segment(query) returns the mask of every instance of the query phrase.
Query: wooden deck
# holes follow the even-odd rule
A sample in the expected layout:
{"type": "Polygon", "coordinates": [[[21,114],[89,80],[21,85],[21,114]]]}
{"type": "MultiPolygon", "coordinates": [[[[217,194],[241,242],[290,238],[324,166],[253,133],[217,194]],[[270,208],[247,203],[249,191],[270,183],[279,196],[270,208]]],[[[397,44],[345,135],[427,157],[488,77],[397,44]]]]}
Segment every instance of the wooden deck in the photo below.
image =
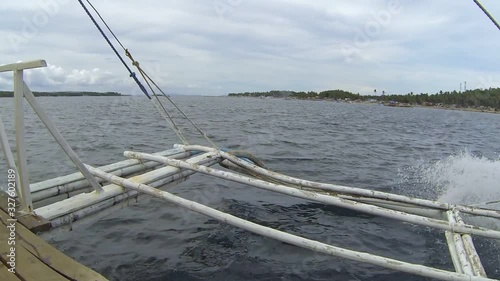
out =
{"type": "Polygon", "coordinates": [[[16,223],[8,214],[7,209],[7,198],[6,194],[2,194],[0,200],[0,280],[5,281],[52,281],[83,280],[88,281],[107,280],[101,275],[89,268],[77,262],[59,251],[29,230],[28,228],[32,228],[29,222],[40,222],[40,219],[35,217],[19,219],[16,223]],[[15,273],[9,272],[10,265],[8,263],[11,253],[11,247],[15,247],[15,273]],[[9,239],[15,232],[15,245],[9,245],[9,239]],[[7,227],[15,223],[15,231],[11,233],[10,229],[7,227]]]}

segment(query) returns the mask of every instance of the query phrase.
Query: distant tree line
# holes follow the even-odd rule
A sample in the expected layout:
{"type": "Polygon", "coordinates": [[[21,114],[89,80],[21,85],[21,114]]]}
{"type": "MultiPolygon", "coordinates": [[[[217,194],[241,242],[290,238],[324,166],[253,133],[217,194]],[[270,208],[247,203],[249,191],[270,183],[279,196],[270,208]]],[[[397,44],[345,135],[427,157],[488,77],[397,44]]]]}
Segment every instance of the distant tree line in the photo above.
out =
{"type": "MultiPolygon", "coordinates": [[[[123,96],[119,93],[115,92],[33,92],[34,96],[39,97],[54,97],[67,96],[71,97],[80,96],[123,96]]],[[[3,97],[13,97],[13,92],[9,91],[0,91],[0,98],[3,97]]]]}
{"type": "Polygon", "coordinates": [[[235,93],[231,93],[227,96],[233,96],[256,97],[263,97],[286,98],[309,99],[343,99],[347,98],[352,99],[358,99],[362,97],[358,94],[354,94],[350,92],[342,90],[332,90],[324,91],[319,93],[312,91],[307,92],[301,91],[302,92],[288,91],[282,91],[275,90],[267,92],[255,92],[235,93]]]}
{"type": "Polygon", "coordinates": [[[458,91],[446,92],[440,91],[439,93],[433,94],[422,93],[420,94],[409,93],[405,95],[395,95],[373,96],[367,96],[365,97],[385,101],[391,101],[391,100],[404,103],[424,105],[435,105],[439,104],[443,105],[454,106],[465,108],[470,107],[491,107],[500,110],[500,88],[492,88],[488,89],[480,89],[468,90],[464,92],[456,92],[458,91]]]}
{"type": "Polygon", "coordinates": [[[382,102],[391,102],[391,101],[416,105],[432,105],[454,106],[463,108],[472,107],[474,108],[485,107],[493,108],[500,111],[500,88],[490,88],[488,89],[480,89],[468,90],[464,92],[450,91],[445,92],[441,91],[435,94],[422,93],[418,94],[411,92],[405,95],[398,94],[388,95],[365,95],[355,94],[351,92],[342,90],[330,90],[317,93],[312,91],[306,92],[284,91],[255,92],[235,93],[230,93],[229,96],[258,97],[292,98],[299,99],[307,99],[320,100],[325,99],[362,101],[371,100],[382,102]]]}

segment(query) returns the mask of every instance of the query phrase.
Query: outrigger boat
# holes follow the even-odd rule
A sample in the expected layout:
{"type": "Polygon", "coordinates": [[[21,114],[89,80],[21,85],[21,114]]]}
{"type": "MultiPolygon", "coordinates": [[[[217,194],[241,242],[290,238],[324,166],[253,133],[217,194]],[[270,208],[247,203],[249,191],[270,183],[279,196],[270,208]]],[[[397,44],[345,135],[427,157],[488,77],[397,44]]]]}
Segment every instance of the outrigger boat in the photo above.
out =
{"type": "Polygon", "coordinates": [[[468,280],[483,281],[495,279],[488,278],[474,245],[472,235],[500,240],[500,231],[475,225],[464,221],[462,215],[500,219],[500,210],[442,202],[365,189],[311,181],[284,175],[267,169],[258,158],[248,153],[225,151],[221,149],[168,97],[125,48],[125,52],[148,86],[149,92],[143,85],[121,57],[84,3],[79,0],[82,6],[138,84],[141,90],[155,105],[182,142],[167,150],[152,154],[135,151],[124,151],[126,160],[100,167],[94,167],[83,163],[56,127],[23,80],[23,71],[47,66],[43,59],[0,66],[0,72],[13,72],[15,114],[16,158],[13,154],[1,118],[0,121],[0,142],[9,170],[18,175],[4,196],[15,198],[21,207],[9,215],[35,233],[48,232],[61,228],[71,228],[80,223],[93,220],[127,204],[141,195],[148,195],[234,226],[299,247],[334,256],[387,268],[393,270],[441,280],[468,280]],[[165,190],[187,180],[196,173],[235,182],[297,198],[430,228],[434,228],[443,232],[455,271],[451,271],[408,262],[365,252],[356,251],[267,227],[175,195],[165,190]],[[36,183],[29,183],[24,124],[24,99],[28,103],[60,146],[78,169],[77,173],[36,183]],[[165,99],[182,118],[211,145],[191,145],[172,116],[172,111],[164,105],[165,99]],[[225,170],[210,167],[220,164],[225,170]],[[157,98],[161,94],[166,99],[157,98]]]}

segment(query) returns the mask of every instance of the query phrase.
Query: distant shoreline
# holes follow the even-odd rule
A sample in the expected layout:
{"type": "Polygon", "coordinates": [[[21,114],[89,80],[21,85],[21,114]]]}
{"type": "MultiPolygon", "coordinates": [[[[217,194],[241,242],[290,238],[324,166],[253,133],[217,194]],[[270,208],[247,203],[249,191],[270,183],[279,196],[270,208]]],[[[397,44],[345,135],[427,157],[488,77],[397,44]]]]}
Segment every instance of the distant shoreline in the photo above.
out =
{"type": "Polygon", "coordinates": [[[500,111],[496,111],[491,109],[485,108],[475,108],[471,107],[467,108],[461,107],[453,107],[445,105],[431,105],[409,104],[401,104],[389,105],[389,103],[385,103],[380,101],[372,102],[364,100],[364,101],[359,100],[347,101],[343,100],[323,99],[300,99],[296,98],[274,97],[265,97],[239,96],[233,96],[228,97],[239,98],[266,99],[292,100],[304,101],[325,102],[347,103],[352,104],[360,104],[377,105],[381,105],[389,107],[404,108],[421,108],[432,109],[451,110],[473,112],[499,114],[500,114],[500,111]]]}
{"type": "Polygon", "coordinates": [[[235,97],[276,98],[292,99],[299,100],[330,101],[352,103],[366,103],[381,104],[392,107],[417,107],[456,110],[491,113],[500,113],[500,88],[489,88],[487,89],[479,89],[467,90],[462,92],[452,91],[440,92],[433,94],[424,93],[416,94],[412,92],[405,95],[397,94],[393,94],[387,95],[384,90],[381,95],[376,95],[376,88],[373,95],[362,95],[339,89],[335,90],[328,90],[320,92],[309,91],[307,92],[303,91],[299,92],[284,90],[274,90],[266,92],[229,93],[228,96],[235,97]]]}
{"type": "MultiPolygon", "coordinates": [[[[94,97],[107,96],[127,96],[116,92],[33,92],[34,96],[37,97],[75,97],[90,96],[94,97]]],[[[0,98],[11,98],[14,96],[13,92],[4,91],[0,91],[0,98]]]]}
{"type": "Polygon", "coordinates": [[[449,107],[433,106],[429,106],[417,105],[414,107],[420,108],[439,109],[446,110],[450,110],[463,111],[472,112],[489,113],[496,114],[500,114],[500,111],[495,111],[486,109],[470,108],[455,108],[449,107]]]}

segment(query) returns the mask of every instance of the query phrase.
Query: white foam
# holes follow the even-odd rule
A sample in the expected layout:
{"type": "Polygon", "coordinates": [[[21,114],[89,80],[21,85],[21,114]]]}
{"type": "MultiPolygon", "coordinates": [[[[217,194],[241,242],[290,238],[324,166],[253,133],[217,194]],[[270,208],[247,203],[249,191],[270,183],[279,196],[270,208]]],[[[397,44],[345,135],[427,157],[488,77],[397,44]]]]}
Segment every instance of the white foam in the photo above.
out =
{"type": "MultiPolygon", "coordinates": [[[[500,200],[500,159],[490,159],[473,155],[468,151],[463,151],[457,155],[453,155],[446,158],[420,170],[420,175],[429,187],[433,187],[439,192],[438,201],[461,204],[478,204],[491,201],[500,200]]],[[[487,205],[491,208],[494,205],[487,205]]],[[[498,208],[500,204],[495,204],[498,208]]]]}
{"type": "MultiPolygon", "coordinates": [[[[466,150],[456,155],[449,156],[445,159],[430,165],[422,166],[418,168],[418,176],[428,189],[433,189],[437,197],[437,201],[467,205],[476,205],[491,209],[500,209],[500,203],[490,204],[483,204],[487,202],[500,201],[500,157],[496,159],[475,156],[466,150]]],[[[465,221],[471,223],[490,228],[500,230],[500,221],[497,219],[470,216],[465,221]]]]}

